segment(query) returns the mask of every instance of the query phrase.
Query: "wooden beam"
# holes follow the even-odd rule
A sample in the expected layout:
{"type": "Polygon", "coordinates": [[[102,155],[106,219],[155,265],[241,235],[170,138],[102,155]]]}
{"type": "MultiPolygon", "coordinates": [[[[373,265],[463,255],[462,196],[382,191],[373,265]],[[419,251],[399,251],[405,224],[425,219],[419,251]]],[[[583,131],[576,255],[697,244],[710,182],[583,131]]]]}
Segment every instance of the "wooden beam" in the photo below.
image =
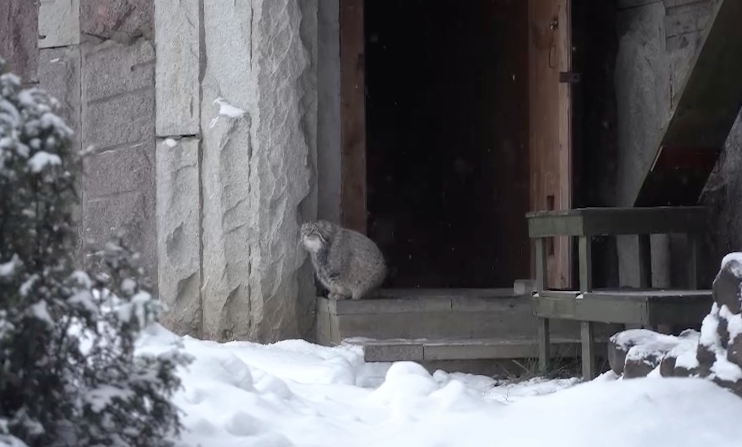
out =
{"type": "Polygon", "coordinates": [[[678,96],[678,101],[659,145],[655,161],[649,169],[635,202],[636,206],[692,205],[696,203],[723,147],[742,105],[742,27],[739,22],[742,17],[742,0],[719,0],[715,13],[706,30],[704,41],[696,53],[691,68],[678,96]]]}
{"type": "Polygon", "coordinates": [[[341,68],[341,217],[343,226],[365,234],[367,229],[366,180],[366,138],[365,115],[365,70],[364,27],[364,0],[341,0],[340,5],[340,46],[341,68]]]}

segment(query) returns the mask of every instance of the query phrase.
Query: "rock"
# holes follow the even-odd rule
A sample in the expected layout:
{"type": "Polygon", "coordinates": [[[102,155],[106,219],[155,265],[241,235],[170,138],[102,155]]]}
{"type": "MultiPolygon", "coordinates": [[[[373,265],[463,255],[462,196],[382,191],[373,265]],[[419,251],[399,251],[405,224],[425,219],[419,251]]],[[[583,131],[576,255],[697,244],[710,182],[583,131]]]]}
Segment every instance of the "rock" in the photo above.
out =
{"type": "Polygon", "coordinates": [[[623,375],[628,348],[622,346],[615,343],[612,336],[608,344],[608,357],[609,365],[611,369],[615,374],[619,375],[623,375]]]}
{"type": "Polygon", "coordinates": [[[677,338],[660,334],[656,334],[655,338],[645,343],[634,346],[627,352],[624,370],[624,378],[632,378],[645,377],[652,371],[659,366],[663,358],[673,349],[678,345],[679,341],[677,338]]]}
{"type": "Polygon", "coordinates": [[[693,360],[693,354],[700,335],[698,332],[690,330],[685,331],[678,337],[660,334],[646,329],[635,329],[621,332],[611,337],[609,344],[609,362],[614,373],[623,374],[624,378],[644,377],[659,367],[658,374],[665,376],[672,375],[678,358],[683,358],[682,362],[687,363],[686,358],[689,354],[693,360]]]}
{"type": "Polygon", "coordinates": [[[686,376],[696,369],[698,365],[695,353],[698,342],[700,336],[699,332],[692,330],[686,330],[677,337],[678,342],[677,345],[664,355],[660,363],[660,375],[664,377],[671,377],[676,375],[676,371],[683,370],[688,372],[686,376]]]}
{"type": "Polygon", "coordinates": [[[159,295],[168,308],[160,320],[163,325],[179,335],[189,335],[200,338],[202,334],[202,314],[201,288],[202,282],[200,252],[201,248],[200,233],[200,205],[201,201],[199,181],[199,140],[194,138],[186,138],[178,141],[168,140],[158,142],[156,151],[157,195],[158,271],[159,295]]]}
{"type": "Polygon", "coordinates": [[[722,306],[719,310],[719,325],[717,332],[723,349],[727,350],[727,359],[738,366],[742,367],[742,317],[739,313],[735,314],[730,311],[728,307],[722,306]]]}
{"type": "MultiPolygon", "coordinates": [[[[79,2],[80,18],[80,27],[83,33],[101,38],[115,40],[121,43],[130,43],[131,39],[143,36],[151,40],[153,36],[154,12],[154,0],[76,0],[75,4],[79,2]]],[[[196,4],[199,2],[176,2],[180,4],[192,3],[196,4]]],[[[176,44],[177,39],[171,39],[170,44],[176,44]]],[[[164,2],[159,2],[157,7],[161,7],[164,2]]]]}
{"type": "Polygon", "coordinates": [[[649,352],[642,351],[641,354],[637,354],[632,357],[627,356],[624,368],[623,376],[625,379],[646,377],[651,372],[658,367],[663,357],[664,353],[658,352],[649,352]]]}
{"type": "Polygon", "coordinates": [[[734,253],[726,256],[722,262],[722,266],[713,283],[713,296],[714,300],[720,307],[724,305],[734,314],[739,314],[741,310],[742,297],[740,287],[742,284],[742,258],[736,256],[741,254],[734,253]]]}
{"type": "Polygon", "coordinates": [[[199,121],[199,77],[201,62],[199,33],[201,24],[199,14],[199,1],[183,2],[159,2],[155,11],[156,35],[156,131],[158,136],[163,137],[182,135],[196,135],[200,132],[199,121]]]}
{"type": "Polygon", "coordinates": [[[731,362],[740,366],[742,366],[742,334],[737,334],[731,341],[729,347],[727,351],[727,359],[731,362]]]}
{"type": "Polygon", "coordinates": [[[316,56],[316,1],[256,0],[251,3],[205,0],[204,5],[206,64],[202,83],[201,128],[203,136],[202,184],[204,199],[203,218],[204,336],[216,340],[248,339],[266,342],[301,335],[299,320],[312,320],[307,313],[314,305],[310,269],[304,268],[306,256],[298,247],[299,223],[317,213],[312,180],[316,157],[316,77],[314,63],[316,56]]]}
{"type": "Polygon", "coordinates": [[[38,43],[39,48],[46,48],[76,45],[80,43],[80,0],[50,0],[40,2],[38,12],[38,34],[39,38],[38,43]]]}
{"type": "Polygon", "coordinates": [[[661,361],[659,367],[659,372],[662,377],[672,377],[675,375],[676,363],[676,357],[671,355],[667,354],[669,355],[664,356],[661,361]]]}
{"type": "Polygon", "coordinates": [[[646,329],[630,329],[618,333],[609,338],[608,353],[609,364],[613,372],[619,375],[623,374],[627,355],[630,349],[638,345],[645,345],[653,342],[659,337],[663,337],[662,335],[646,329]]]}

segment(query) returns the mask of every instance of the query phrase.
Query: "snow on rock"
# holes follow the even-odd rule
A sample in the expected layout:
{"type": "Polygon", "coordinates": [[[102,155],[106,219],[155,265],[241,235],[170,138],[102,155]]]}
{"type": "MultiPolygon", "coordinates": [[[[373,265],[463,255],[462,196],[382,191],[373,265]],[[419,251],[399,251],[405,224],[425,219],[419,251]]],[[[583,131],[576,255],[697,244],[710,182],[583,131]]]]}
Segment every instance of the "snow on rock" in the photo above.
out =
{"type": "Polygon", "coordinates": [[[222,98],[220,97],[213,101],[213,102],[219,106],[219,108],[217,116],[213,118],[209,125],[209,128],[213,128],[216,124],[219,118],[219,117],[223,116],[235,119],[240,118],[245,114],[245,111],[231,104],[222,98]]]}
{"type": "Polygon", "coordinates": [[[609,361],[612,371],[618,375],[624,374],[626,378],[635,377],[643,377],[658,366],[663,357],[679,343],[679,339],[675,337],[661,334],[645,329],[632,329],[620,332],[611,337],[609,344],[609,361]]]}
{"type": "Polygon", "coordinates": [[[672,377],[697,377],[707,379],[732,391],[742,398],[742,253],[731,253],[722,259],[721,268],[713,284],[713,303],[709,313],[703,320],[700,333],[690,330],[685,331],[678,337],[670,337],[644,330],[638,331],[625,331],[612,337],[609,350],[609,358],[612,370],[626,378],[647,376],[672,377]]]}
{"type": "MultiPolygon", "coordinates": [[[[173,399],[183,411],[184,431],[178,447],[308,446],[463,447],[489,445],[547,445],[551,447],[592,447],[599,438],[601,447],[675,447],[692,446],[725,447],[739,444],[738,414],[742,414],[742,400],[707,381],[695,379],[637,379],[625,382],[608,375],[586,384],[573,379],[557,380],[534,379],[515,383],[501,383],[486,377],[439,371],[432,374],[416,363],[365,364],[360,349],[344,346],[327,348],[295,339],[268,345],[244,342],[218,343],[176,336],[158,325],[147,330],[137,346],[140,353],[163,353],[179,343],[195,362],[180,371],[184,387],[173,399]],[[363,386],[376,380],[379,386],[363,386]]],[[[116,395],[116,390],[101,390],[99,398],[116,395]]]]}
{"type": "Polygon", "coordinates": [[[178,143],[175,139],[171,138],[166,138],[163,142],[167,147],[172,148],[176,147],[178,143]]]}

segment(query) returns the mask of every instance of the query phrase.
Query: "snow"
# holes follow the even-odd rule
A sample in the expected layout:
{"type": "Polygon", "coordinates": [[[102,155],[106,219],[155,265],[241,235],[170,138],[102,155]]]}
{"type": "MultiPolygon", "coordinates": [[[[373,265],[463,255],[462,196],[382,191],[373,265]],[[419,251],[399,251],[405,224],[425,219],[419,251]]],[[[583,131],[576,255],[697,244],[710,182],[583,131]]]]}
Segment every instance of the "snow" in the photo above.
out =
{"type": "Polygon", "coordinates": [[[103,411],[108,404],[114,399],[118,399],[125,400],[131,398],[133,394],[132,390],[126,390],[116,387],[108,385],[103,385],[89,392],[85,397],[87,401],[91,406],[92,411],[97,412],[103,411]]]}
{"type": "Polygon", "coordinates": [[[15,273],[17,268],[21,267],[22,263],[20,259],[16,253],[11,259],[11,260],[4,263],[0,263],[0,278],[7,278],[13,276],[15,273]]]}
{"type": "Polygon", "coordinates": [[[678,338],[679,342],[667,355],[676,359],[675,364],[676,367],[681,367],[690,370],[699,366],[697,358],[697,347],[699,342],[700,332],[688,330],[683,332],[678,338]]]}
{"type": "Polygon", "coordinates": [[[174,148],[178,143],[175,139],[169,138],[168,138],[164,140],[164,144],[170,148],[174,148]]]}
{"type": "Polygon", "coordinates": [[[33,173],[39,173],[44,169],[49,166],[57,165],[61,165],[61,159],[58,155],[49,153],[45,151],[38,151],[27,161],[33,173]]]}
{"type": "Polygon", "coordinates": [[[702,323],[701,332],[699,340],[699,344],[700,344],[711,349],[721,344],[718,333],[718,321],[717,317],[719,310],[718,304],[715,301],[712,305],[712,310],[704,319],[702,323]]]}
{"type": "Polygon", "coordinates": [[[213,118],[209,125],[209,128],[213,128],[216,124],[220,116],[225,116],[231,118],[241,118],[245,113],[245,111],[231,104],[221,97],[214,100],[214,104],[219,104],[219,110],[217,116],[213,118]]]}
{"type": "Polygon", "coordinates": [[[727,328],[729,335],[729,340],[732,341],[738,336],[742,333],[742,314],[734,314],[726,305],[722,305],[719,311],[719,316],[725,319],[727,323],[727,328]]]}
{"type": "Polygon", "coordinates": [[[51,316],[48,309],[47,302],[45,301],[40,301],[29,307],[34,317],[40,320],[45,322],[51,326],[54,326],[54,321],[51,316]]]}
{"type": "Polygon", "coordinates": [[[675,345],[677,341],[676,337],[661,334],[647,329],[630,329],[618,333],[612,336],[611,339],[616,345],[626,350],[634,346],[654,344],[665,345],[675,345]]]}
{"type": "Polygon", "coordinates": [[[593,447],[597,439],[602,447],[680,447],[685,446],[726,447],[739,445],[738,419],[742,411],[742,399],[704,379],[646,379],[616,380],[616,375],[608,373],[591,382],[581,383],[575,379],[549,380],[539,378],[518,382],[498,382],[487,377],[438,371],[431,375],[417,363],[365,364],[360,347],[349,345],[327,348],[294,339],[269,345],[244,342],[219,343],[177,336],[158,325],[148,328],[138,343],[138,353],[159,354],[170,351],[178,343],[195,361],[180,372],[184,387],[173,399],[182,410],[185,428],[179,447],[319,446],[456,447],[496,445],[593,447]]]}

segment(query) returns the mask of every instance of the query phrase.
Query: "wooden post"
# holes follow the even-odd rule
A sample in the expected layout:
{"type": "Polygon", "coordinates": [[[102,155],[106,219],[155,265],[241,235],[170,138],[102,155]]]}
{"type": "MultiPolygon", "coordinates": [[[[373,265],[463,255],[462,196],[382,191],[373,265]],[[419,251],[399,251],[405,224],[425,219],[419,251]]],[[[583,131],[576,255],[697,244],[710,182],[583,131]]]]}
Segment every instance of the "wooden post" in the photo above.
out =
{"type": "Polygon", "coordinates": [[[539,345],[539,369],[542,374],[548,373],[549,369],[551,344],[550,346],[550,321],[546,318],[538,318],[537,334],[539,345]]]}
{"type": "Polygon", "coordinates": [[[535,242],[536,274],[536,292],[541,292],[548,288],[547,279],[547,258],[546,247],[544,238],[536,238],[535,242]]]}
{"type": "MultiPolygon", "coordinates": [[[[595,357],[594,334],[594,323],[589,321],[583,321],[581,324],[581,356],[583,377],[587,380],[592,380],[595,376],[595,357]]],[[[579,255],[580,291],[584,293],[592,291],[592,250],[591,237],[587,236],[580,236],[578,245],[579,255]]]]}
{"type": "Polygon", "coordinates": [[[341,69],[341,213],[343,226],[365,234],[367,230],[366,157],[365,90],[364,0],[341,0],[340,5],[340,47],[341,69]]]}
{"type": "Polygon", "coordinates": [[[581,324],[581,335],[582,357],[582,372],[584,380],[591,380],[596,377],[594,338],[594,322],[582,322],[581,324]]]}
{"type": "MultiPolygon", "coordinates": [[[[541,373],[544,374],[548,372],[550,357],[550,348],[549,319],[538,317],[538,333],[537,335],[539,347],[539,368],[541,373]]],[[[536,264],[536,292],[540,293],[547,289],[547,258],[546,247],[544,238],[535,238],[536,264]]]]}

